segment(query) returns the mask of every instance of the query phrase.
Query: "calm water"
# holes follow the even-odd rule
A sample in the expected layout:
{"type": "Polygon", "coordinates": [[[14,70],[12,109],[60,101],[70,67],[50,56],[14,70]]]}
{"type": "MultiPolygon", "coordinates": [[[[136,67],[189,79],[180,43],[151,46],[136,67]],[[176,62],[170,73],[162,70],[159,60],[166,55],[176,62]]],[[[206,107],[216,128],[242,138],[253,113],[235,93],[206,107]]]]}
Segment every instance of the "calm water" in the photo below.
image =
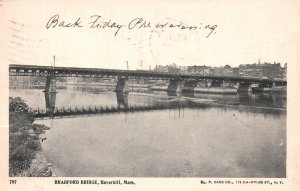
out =
{"type": "MultiPolygon", "coordinates": [[[[53,163],[55,173],[59,176],[94,176],[163,177],[285,177],[286,159],[286,96],[281,94],[229,95],[196,94],[194,95],[177,95],[182,98],[197,101],[209,100],[220,104],[235,103],[240,104],[234,106],[205,108],[199,109],[181,109],[86,116],[48,120],[37,120],[36,123],[44,124],[52,128],[46,134],[47,140],[41,144],[48,161],[53,163]]],[[[60,90],[56,96],[56,107],[80,105],[111,105],[126,104],[130,105],[137,104],[152,104],[157,102],[173,100],[176,96],[161,92],[131,93],[120,98],[113,92],[92,92],[84,90],[60,90]]],[[[41,90],[10,90],[10,96],[19,96],[26,100],[31,107],[45,107],[45,96],[41,90]]]]}

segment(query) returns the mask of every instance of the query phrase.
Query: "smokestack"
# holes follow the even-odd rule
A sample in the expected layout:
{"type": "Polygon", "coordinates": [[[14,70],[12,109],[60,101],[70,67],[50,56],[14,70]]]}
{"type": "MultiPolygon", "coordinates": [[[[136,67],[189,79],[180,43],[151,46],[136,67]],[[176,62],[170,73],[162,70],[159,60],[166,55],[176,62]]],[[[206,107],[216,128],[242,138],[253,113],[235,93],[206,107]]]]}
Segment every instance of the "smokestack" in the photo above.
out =
{"type": "Polygon", "coordinates": [[[143,65],[143,60],[140,60],[140,71],[142,69],[143,65]]]}
{"type": "Polygon", "coordinates": [[[128,61],[124,61],[126,62],[127,70],[129,70],[129,65],[128,61]]]}
{"type": "Polygon", "coordinates": [[[55,67],[55,56],[54,54],[53,59],[54,59],[53,68],[55,67]]]}

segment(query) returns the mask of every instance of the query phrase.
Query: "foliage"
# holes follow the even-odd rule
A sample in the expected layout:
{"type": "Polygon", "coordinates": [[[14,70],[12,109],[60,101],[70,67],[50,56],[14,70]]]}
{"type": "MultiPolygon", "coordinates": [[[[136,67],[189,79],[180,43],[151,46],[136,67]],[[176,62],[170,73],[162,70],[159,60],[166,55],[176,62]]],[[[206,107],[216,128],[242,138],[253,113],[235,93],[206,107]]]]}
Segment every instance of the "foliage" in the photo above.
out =
{"type": "Polygon", "coordinates": [[[28,106],[25,102],[25,101],[20,98],[21,97],[16,97],[14,98],[10,97],[9,100],[9,112],[27,113],[29,111],[29,107],[28,106]]]}
{"type": "Polygon", "coordinates": [[[29,108],[25,102],[21,98],[18,97],[14,98],[10,98],[9,111],[10,111],[9,116],[9,176],[17,176],[19,175],[30,167],[32,161],[35,157],[37,152],[41,150],[41,145],[38,138],[38,134],[34,131],[33,124],[34,119],[32,113],[29,112],[29,108]]]}
{"type": "MultiPolygon", "coordinates": [[[[34,159],[35,155],[35,150],[31,149],[28,147],[26,142],[22,144],[15,147],[11,147],[10,145],[9,156],[9,172],[10,176],[15,176],[22,172],[30,167],[31,160],[34,159]]],[[[13,137],[15,136],[10,136],[10,142],[18,142],[17,138],[13,137]]],[[[36,142],[34,142],[30,144],[39,144],[36,142]]]]}
{"type": "Polygon", "coordinates": [[[14,112],[10,112],[9,115],[9,124],[10,130],[9,128],[10,133],[14,133],[15,132],[27,130],[32,128],[32,124],[34,120],[33,114],[29,113],[22,113],[14,112]]]}

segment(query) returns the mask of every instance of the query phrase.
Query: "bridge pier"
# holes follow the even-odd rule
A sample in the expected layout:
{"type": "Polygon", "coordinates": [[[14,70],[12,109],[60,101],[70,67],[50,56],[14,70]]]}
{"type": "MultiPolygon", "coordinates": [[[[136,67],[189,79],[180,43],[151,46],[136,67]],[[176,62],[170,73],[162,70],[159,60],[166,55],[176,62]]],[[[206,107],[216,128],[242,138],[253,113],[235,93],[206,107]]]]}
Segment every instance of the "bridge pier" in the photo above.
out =
{"type": "Polygon", "coordinates": [[[118,77],[117,86],[116,84],[115,92],[120,93],[120,92],[127,93],[129,92],[129,82],[128,78],[123,76],[124,77],[118,77]]]}
{"type": "Polygon", "coordinates": [[[46,81],[44,92],[46,93],[53,92],[51,93],[56,93],[56,78],[52,76],[47,76],[46,81]]]}
{"type": "Polygon", "coordinates": [[[258,87],[253,87],[252,89],[252,93],[260,93],[266,91],[268,91],[272,90],[267,88],[272,88],[273,86],[273,82],[262,82],[260,83],[259,83],[258,87]],[[268,89],[265,89],[266,88],[268,89]]]}
{"type": "Polygon", "coordinates": [[[125,92],[126,93],[122,92],[116,92],[117,100],[117,108],[119,109],[123,107],[125,109],[129,108],[128,107],[128,91],[127,93],[125,92]]]}
{"type": "Polygon", "coordinates": [[[46,110],[46,114],[50,117],[52,117],[54,114],[56,99],[56,92],[45,92],[45,96],[46,110]]]}
{"type": "Polygon", "coordinates": [[[174,93],[181,93],[182,91],[182,84],[181,80],[177,79],[170,79],[170,82],[167,89],[167,92],[174,93]]]}
{"type": "Polygon", "coordinates": [[[55,108],[56,98],[56,79],[55,77],[50,75],[51,76],[47,76],[46,81],[44,92],[45,96],[46,112],[46,113],[49,117],[53,117],[55,108]]]}
{"type": "Polygon", "coordinates": [[[204,87],[207,87],[205,88],[209,87],[208,82],[208,80],[206,78],[204,81],[204,87]]]}
{"type": "Polygon", "coordinates": [[[251,84],[250,82],[240,82],[240,83],[237,90],[238,93],[244,93],[248,92],[251,84]]]}
{"type": "Polygon", "coordinates": [[[185,93],[192,93],[194,92],[194,88],[197,87],[197,81],[195,80],[188,80],[184,82],[184,87],[183,85],[182,92],[185,93]]]}

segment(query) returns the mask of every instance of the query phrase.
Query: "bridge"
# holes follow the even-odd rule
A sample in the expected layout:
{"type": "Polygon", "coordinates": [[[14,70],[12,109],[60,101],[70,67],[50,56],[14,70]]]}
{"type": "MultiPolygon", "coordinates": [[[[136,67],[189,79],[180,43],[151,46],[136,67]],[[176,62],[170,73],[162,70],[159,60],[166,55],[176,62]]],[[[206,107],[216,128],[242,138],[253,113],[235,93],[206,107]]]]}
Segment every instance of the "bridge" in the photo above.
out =
{"type": "Polygon", "coordinates": [[[129,79],[138,79],[145,78],[155,80],[163,79],[169,81],[168,86],[165,90],[171,95],[178,93],[194,93],[196,87],[198,87],[198,82],[205,82],[205,88],[221,88],[223,83],[232,84],[238,85],[235,93],[248,92],[249,88],[252,84],[256,84],[260,87],[272,87],[273,85],[286,86],[288,82],[281,80],[277,80],[253,78],[245,78],[237,76],[215,76],[192,74],[170,73],[165,73],[153,71],[127,70],[102,69],[94,68],[59,67],[54,67],[30,65],[9,65],[9,76],[42,76],[46,78],[46,82],[44,90],[46,108],[33,111],[35,118],[54,117],[59,117],[81,115],[97,114],[121,112],[127,112],[142,111],[166,109],[173,109],[183,107],[203,107],[203,104],[189,103],[185,106],[180,105],[181,103],[165,105],[167,104],[150,105],[128,106],[129,79]],[[74,77],[97,78],[118,78],[115,89],[117,100],[117,107],[108,107],[96,106],[85,108],[70,107],[68,108],[58,108],[55,106],[57,93],[56,88],[56,81],[58,77],[74,77]]]}
{"type": "Polygon", "coordinates": [[[141,78],[164,79],[180,79],[187,80],[185,79],[198,80],[203,79],[226,80],[236,82],[244,82],[261,83],[266,82],[264,83],[277,82],[286,83],[286,80],[270,79],[252,78],[248,78],[237,76],[223,76],[211,75],[193,74],[171,73],[167,73],[154,71],[136,70],[123,70],[109,69],[89,68],[67,67],[57,67],[53,68],[49,66],[25,65],[13,65],[13,64],[9,66],[9,75],[12,76],[39,76],[37,75],[44,76],[54,75],[57,77],[86,77],[93,78],[114,77],[125,76],[129,78],[141,78]]]}
{"type": "Polygon", "coordinates": [[[96,78],[100,78],[117,77],[118,81],[115,90],[117,92],[128,92],[129,88],[128,79],[138,79],[145,78],[155,80],[161,79],[165,80],[169,80],[167,91],[178,91],[180,86],[180,91],[186,91],[193,92],[195,87],[197,87],[198,81],[205,81],[210,80],[211,82],[209,86],[214,87],[221,87],[223,82],[228,82],[234,84],[238,83],[238,92],[248,91],[251,84],[257,84],[261,87],[272,87],[274,84],[280,86],[286,86],[288,82],[284,80],[272,79],[248,78],[237,76],[223,76],[209,75],[193,74],[171,73],[166,73],[154,71],[132,70],[121,70],[109,69],[89,68],[67,67],[51,67],[47,66],[27,65],[9,65],[9,76],[45,76],[47,79],[45,88],[45,92],[55,92],[55,77],[75,77],[96,78]]]}

